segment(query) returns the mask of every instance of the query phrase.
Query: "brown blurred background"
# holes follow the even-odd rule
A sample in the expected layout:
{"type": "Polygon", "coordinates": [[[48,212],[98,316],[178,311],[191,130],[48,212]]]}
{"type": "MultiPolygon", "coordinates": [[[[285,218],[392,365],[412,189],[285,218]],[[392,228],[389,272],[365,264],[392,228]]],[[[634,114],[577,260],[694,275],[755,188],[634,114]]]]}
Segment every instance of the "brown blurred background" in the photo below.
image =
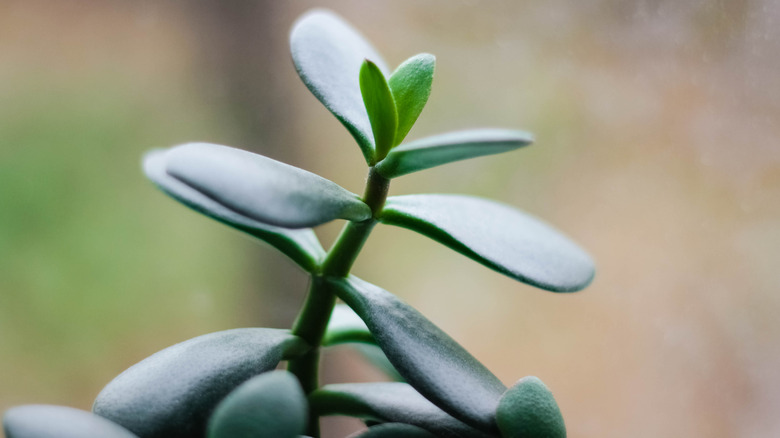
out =
{"type": "MultiPolygon", "coordinates": [[[[475,194],[511,203],[554,224],[587,249],[598,262],[597,278],[587,291],[560,296],[518,284],[407,230],[377,228],[354,272],[402,297],[440,325],[508,384],[528,374],[540,376],[555,392],[572,437],[763,437],[780,435],[780,90],[780,3],[772,0],[527,2],[330,1],[327,5],[361,29],[394,66],[417,52],[435,53],[438,62],[432,97],[409,139],[466,127],[496,126],[527,129],[538,137],[535,146],[507,155],[457,163],[395,180],[392,193],[443,192],[475,194]]],[[[295,18],[318,2],[51,1],[7,0],[0,2],[0,410],[23,403],[55,403],[87,409],[102,386],[128,366],[166,346],[207,332],[248,325],[288,327],[304,295],[306,276],[272,250],[184,208],[159,193],[141,175],[139,163],[144,150],[198,140],[244,147],[307,169],[359,193],[365,174],[361,153],[343,127],[311,96],[296,75],[288,54],[288,31],[295,18]]],[[[355,362],[329,354],[327,367],[333,380],[347,381],[355,362]]],[[[340,225],[335,223],[317,231],[328,245],[340,225]]],[[[358,379],[374,377],[361,367],[358,379]]]]}

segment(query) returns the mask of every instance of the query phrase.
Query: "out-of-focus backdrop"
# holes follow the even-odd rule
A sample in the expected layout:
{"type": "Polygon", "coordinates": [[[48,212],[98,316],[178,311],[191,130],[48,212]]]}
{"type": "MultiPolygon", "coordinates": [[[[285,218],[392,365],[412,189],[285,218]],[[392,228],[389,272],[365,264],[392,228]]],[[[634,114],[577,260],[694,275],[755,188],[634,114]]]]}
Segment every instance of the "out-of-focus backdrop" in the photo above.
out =
{"type": "MultiPolygon", "coordinates": [[[[527,129],[536,135],[536,145],[505,155],[458,163],[396,179],[391,193],[446,192],[480,195],[513,204],[554,224],[587,249],[599,264],[594,284],[580,294],[554,295],[514,282],[407,230],[377,228],[354,272],[411,302],[479,358],[508,385],[526,375],[539,375],[555,393],[572,437],[780,437],[780,111],[780,3],[772,0],[549,1],[545,2],[330,1],[327,5],[365,32],[392,66],[423,50],[438,56],[432,96],[410,139],[465,127],[497,126],[527,129]]],[[[100,388],[123,369],[165,346],[208,332],[240,326],[289,326],[304,295],[306,277],[275,251],[184,208],[155,190],[140,173],[139,159],[147,149],[200,140],[246,148],[307,169],[359,193],[365,174],[361,154],[348,133],[300,83],[288,55],[288,31],[295,18],[317,2],[53,1],[7,0],[0,3],[0,410],[23,403],[55,403],[87,409],[100,388]]],[[[328,378],[343,381],[356,363],[329,355],[328,378]]],[[[339,227],[337,223],[318,230],[327,245],[339,227]]],[[[355,423],[335,421],[331,436],[344,436],[335,427],[353,427],[355,423]]],[[[359,379],[376,377],[360,367],[359,379]]]]}

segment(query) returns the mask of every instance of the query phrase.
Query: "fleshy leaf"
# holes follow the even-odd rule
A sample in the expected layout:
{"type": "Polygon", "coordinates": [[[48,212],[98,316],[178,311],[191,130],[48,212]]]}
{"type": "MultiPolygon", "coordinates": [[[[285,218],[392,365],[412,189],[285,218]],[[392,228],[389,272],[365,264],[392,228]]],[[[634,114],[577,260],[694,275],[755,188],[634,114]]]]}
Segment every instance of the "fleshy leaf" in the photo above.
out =
{"type": "Polygon", "coordinates": [[[357,432],[346,438],[437,438],[437,436],[424,429],[409,424],[399,423],[386,423],[370,427],[368,430],[357,432]]]}
{"type": "Polygon", "coordinates": [[[531,375],[518,381],[515,385],[508,389],[500,401],[496,415],[497,422],[502,438],[566,438],[566,432],[564,420],[551,392],[541,380],[531,375]]]}
{"type": "Polygon", "coordinates": [[[370,208],[354,194],[332,182],[317,175],[257,154],[225,146],[205,143],[192,143],[173,147],[164,153],[165,170],[168,174],[229,209],[262,223],[285,228],[301,228],[319,225],[339,218],[354,221],[361,221],[371,217],[370,208]]]}
{"type": "Polygon", "coordinates": [[[375,146],[375,160],[382,160],[391,148],[395,145],[394,140],[398,121],[395,104],[385,76],[379,68],[370,60],[366,59],[362,65],[359,78],[361,93],[371,125],[375,146]]]}
{"type": "Polygon", "coordinates": [[[252,378],[235,389],[218,405],[209,421],[208,430],[208,438],[296,438],[305,432],[308,415],[308,406],[306,398],[298,381],[291,373],[284,371],[272,371],[252,378]]]}
{"type": "Polygon", "coordinates": [[[300,77],[309,89],[342,123],[349,131],[358,143],[367,163],[372,163],[375,149],[371,125],[362,99],[359,82],[359,73],[364,59],[371,59],[385,74],[388,69],[378,52],[351,26],[340,17],[330,11],[319,9],[307,13],[298,20],[291,31],[291,49],[293,61],[300,77]]]}
{"type": "Polygon", "coordinates": [[[44,405],[24,405],[11,408],[4,414],[3,425],[6,438],[138,438],[134,434],[122,427],[106,419],[89,412],[64,406],[44,405]]]}
{"type": "Polygon", "coordinates": [[[100,392],[93,406],[93,412],[119,424],[143,438],[187,438],[204,435],[208,417],[218,403],[237,386],[254,376],[274,369],[281,360],[300,355],[308,349],[306,343],[286,330],[263,328],[244,328],[224,331],[200,336],[167,348],[147,358],[128,369],[114,379],[100,392]]]}
{"type": "Polygon", "coordinates": [[[410,58],[404,62],[393,72],[388,81],[396,105],[398,121],[394,144],[398,144],[402,142],[420,115],[430,95],[435,65],[435,55],[424,53],[410,58]]]}
{"type": "Polygon", "coordinates": [[[326,254],[312,229],[288,229],[265,224],[232,210],[170,175],[165,171],[167,150],[152,150],[145,155],[143,164],[145,175],[165,193],[194,210],[232,227],[238,229],[266,242],[286,255],[305,270],[314,271],[326,254]]]}
{"type": "Polygon", "coordinates": [[[329,346],[346,343],[352,343],[357,342],[371,344],[375,344],[374,338],[363,321],[349,306],[342,304],[338,304],[334,308],[322,341],[322,346],[329,346]]]}
{"type": "Polygon", "coordinates": [[[487,155],[496,154],[513,150],[529,144],[533,141],[533,137],[528,133],[521,131],[498,129],[479,129],[473,130],[453,132],[424,138],[399,146],[391,150],[387,157],[376,165],[376,169],[383,177],[392,178],[456,161],[487,155]]]}
{"type": "Polygon", "coordinates": [[[311,410],[320,415],[346,415],[374,421],[387,422],[402,422],[423,428],[437,435],[447,438],[466,438],[488,437],[490,436],[472,428],[446,413],[417,392],[414,388],[405,383],[389,382],[380,382],[376,383],[354,383],[326,385],[310,394],[311,410]]]}
{"type": "Polygon", "coordinates": [[[439,194],[410,195],[388,198],[379,220],[384,223],[411,229],[429,237],[497,271],[517,280],[554,292],[573,292],[586,287],[592,280],[595,268],[591,258],[585,252],[555,229],[535,218],[509,206],[477,197],[439,194]]]}
{"type": "Polygon", "coordinates": [[[352,308],[364,321],[374,335],[377,342],[400,374],[419,392],[449,414],[472,426],[487,432],[496,432],[494,416],[498,401],[506,389],[499,379],[455,341],[416,310],[387,291],[350,275],[349,279],[333,278],[328,280],[334,286],[336,294],[352,308]]]}

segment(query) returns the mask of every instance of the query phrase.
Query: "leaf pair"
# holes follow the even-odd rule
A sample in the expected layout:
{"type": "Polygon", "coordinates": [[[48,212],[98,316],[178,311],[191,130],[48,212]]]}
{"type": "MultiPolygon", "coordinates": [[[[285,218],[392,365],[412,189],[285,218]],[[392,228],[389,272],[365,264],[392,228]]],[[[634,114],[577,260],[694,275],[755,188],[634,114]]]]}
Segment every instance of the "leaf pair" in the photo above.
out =
{"type": "Polygon", "coordinates": [[[324,10],[315,10],[304,15],[295,24],[290,36],[292,58],[302,80],[311,91],[348,129],[359,145],[367,163],[371,166],[383,158],[391,148],[402,141],[418,117],[427,100],[430,93],[435,60],[431,54],[420,54],[405,62],[386,80],[387,67],[380,54],[351,26],[332,12],[324,10]]]}
{"type": "Polygon", "coordinates": [[[167,348],[147,358],[123,372],[113,380],[100,392],[93,406],[93,412],[124,427],[143,438],[186,438],[203,435],[211,413],[220,401],[238,386],[252,377],[273,370],[280,361],[299,356],[310,348],[304,341],[286,330],[262,328],[244,328],[224,331],[201,336],[167,348]]]}
{"type": "Polygon", "coordinates": [[[154,150],[144,157],[144,172],[164,192],[193,209],[228,225],[246,232],[265,241],[285,254],[307,271],[313,271],[326,254],[312,230],[307,228],[340,218],[359,222],[371,217],[370,208],[355,195],[332,182],[307,171],[252,153],[224,146],[204,143],[191,143],[164,150],[154,150]]]}
{"type": "Polygon", "coordinates": [[[338,296],[360,316],[390,361],[411,386],[400,383],[367,385],[327,385],[312,396],[312,408],[319,412],[352,415],[384,422],[405,422],[421,427],[438,435],[455,437],[466,436],[499,435],[504,438],[565,438],[565,428],[562,417],[553,396],[540,380],[534,377],[526,377],[508,389],[486,368],[455,341],[416,310],[383,289],[354,277],[328,279],[338,296]],[[425,398],[417,398],[417,391],[425,398]],[[470,429],[480,429],[481,433],[470,429]]]}
{"type": "Polygon", "coordinates": [[[419,116],[427,101],[430,94],[435,64],[435,56],[428,54],[419,54],[409,59],[400,65],[388,80],[378,66],[368,59],[364,60],[360,70],[359,81],[362,97],[371,126],[375,145],[375,154],[370,164],[380,161],[386,157],[389,151],[403,140],[419,116]]]}

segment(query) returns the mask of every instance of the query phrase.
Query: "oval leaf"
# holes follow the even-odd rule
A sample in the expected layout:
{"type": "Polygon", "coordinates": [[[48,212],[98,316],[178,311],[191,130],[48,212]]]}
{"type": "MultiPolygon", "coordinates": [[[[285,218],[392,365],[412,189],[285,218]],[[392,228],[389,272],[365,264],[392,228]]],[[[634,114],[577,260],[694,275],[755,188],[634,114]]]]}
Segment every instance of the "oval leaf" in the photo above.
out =
{"type": "Polygon", "coordinates": [[[225,146],[203,143],[190,143],[171,148],[164,154],[165,169],[168,174],[229,209],[260,222],[284,228],[304,228],[322,224],[338,218],[354,221],[362,221],[371,217],[371,210],[359,197],[334,183],[317,175],[257,154],[225,146]]]}
{"type": "Polygon", "coordinates": [[[388,71],[379,53],[353,28],[341,18],[332,12],[320,9],[308,12],[297,21],[291,32],[291,49],[293,61],[300,77],[309,89],[342,123],[349,131],[358,143],[367,163],[371,163],[374,156],[374,143],[371,125],[362,99],[359,82],[359,73],[364,59],[371,59],[384,72],[388,71]]]}
{"type": "Polygon", "coordinates": [[[208,438],[295,438],[304,433],[308,416],[308,407],[306,398],[298,381],[291,373],[284,371],[272,371],[255,377],[242,384],[229,394],[217,407],[209,421],[208,438]]]}
{"type": "Polygon", "coordinates": [[[497,271],[517,280],[554,292],[573,292],[586,287],[592,280],[595,268],[591,259],[585,252],[556,230],[535,218],[509,206],[477,197],[455,195],[428,194],[389,197],[380,217],[381,222],[414,230],[435,240],[497,271]]]}
{"type": "Polygon", "coordinates": [[[421,394],[451,415],[472,426],[488,432],[497,431],[494,416],[499,399],[506,389],[499,379],[455,341],[416,310],[390,293],[376,286],[352,276],[347,279],[341,278],[332,278],[328,280],[335,288],[336,294],[352,308],[364,321],[374,335],[377,342],[400,374],[421,394]]]}
{"type": "Polygon", "coordinates": [[[224,331],[200,336],[167,348],[147,358],[126,370],[112,381],[100,392],[93,406],[93,412],[117,423],[144,438],[185,438],[204,435],[208,417],[220,400],[236,387],[253,376],[274,369],[281,360],[301,354],[308,348],[303,340],[284,330],[264,328],[244,328],[224,331]]]}
{"type": "Polygon", "coordinates": [[[106,419],[89,412],[64,406],[42,405],[25,405],[9,409],[5,414],[3,420],[4,430],[6,438],[138,438],[133,434],[120,426],[106,419]]]}
{"type": "Polygon", "coordinates": [[[566,438],[566,432],[564,420],[551,392],[541,380],[531,375],[520,380],[506,392],[499,402],[496,416],[499,429],[503,438],[566,438]]]}
{"type": "Polygon", "coordinates": [[[498,129],[480,129],[448,133],[420,139],[397,147],[390,151],[386,158],[376,165],[376,169],[383,177],[392,178],[456,161],[487,155],[496,154],[513,150],[529,144],[533,141],[533,137],[528,133],[521,131],[498,129]]]}
{"type": "MultiPolygon", "coordinates": [[[[380,69],[367,58],[362,65],[359,78],[361,93],[371,125],[375,146],[375,160],[382,160],[391,148],[395,145],[394,140],[398,122],[395,103],[384,75],[380,69]]],[[[372,164],[376,161],[372,160],[372,164]]]]}
{"type": "Polygon", "coordinates": [[[435,65],[435,56],[425,53],[410,58],[404,62],[393,72],[388,81],[395,103],[398,116],[398,123],[394,143],[398,144],[402,142],[420,115],[430,95],[435,65]]]}
{"type": "Polygon", "coordinates": [[[249,234],[266,242],[286,255],[304,269],[310,272],[316,269],[325,256],[325,252],[312,229],[299,229],[295,230],[277,227],[259,222],[230,209],[168,174],[165,169],[167,150],[155,150],[147,153],[144,158],[143,165],[144,171],[148,178],[165,193],[196,211],[249,234]]]}
{"type": "Polygon", "coordinates": [[[387,423],[371,427],[367,430],[358,432],[349,436],[348,438],[437,438],[437,436],[421,428],[409,424],[399,423],[387,423]]]}
{"type": "Polygon", "coordinates": [[[319,415],[346,415],[379,422],[402,422],[423,428],[445,438],[456,438],[463,437],[473,438],[490,436],[472,428],[449,415],[433,404],[406,383],[387,382],[377,383],[355,383],[327,385],[310,394],[311,409],[319,415]]]}

